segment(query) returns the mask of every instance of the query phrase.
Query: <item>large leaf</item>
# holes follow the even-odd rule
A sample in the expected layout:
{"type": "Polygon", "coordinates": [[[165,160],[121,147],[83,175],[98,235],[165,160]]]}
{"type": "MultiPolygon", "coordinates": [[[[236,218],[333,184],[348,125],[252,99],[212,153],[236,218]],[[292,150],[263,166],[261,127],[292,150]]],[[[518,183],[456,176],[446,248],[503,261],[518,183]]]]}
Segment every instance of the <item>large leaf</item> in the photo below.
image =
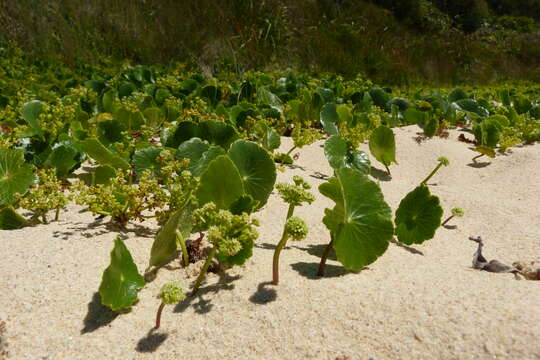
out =
{"type": "Polygon", "coordinates": [[[268,198],[274,187],[276,176],[276,171],[275,164],[268,152],[255,143],[244,140],[237,140],[230,148],[228,154],[236,166],[240,174],[245,192],[259,202],[259,208],[266,204],[268,198]]]}
{"type": "Polygon", "coordinates": [[[448,96],[448,101],[451,102],[456,102],[460,100],[468,98],[467,97],[467,95],[465,91],[460,88],[456,88],[452,90],[448,96]]]}
{"type": "Polygon", "coordinates": [[[88,156],[96,160],[101,164],[106,165],[111,165],[112,167],[124,169],[129,169],[130,166],[128,162],[123,159],[123,158],[107,149],[100,141],[95,138],[89,138],[79,142],[79,145],[83,151],[87,153],[88,156]]]}
{"type": "Polygon", "coordinates": [[[27,223],[26,219],[19,214],[10,206],[6,207],[0,208],[0,230],[11,230],[18,229],[24,227],[27,223]]]}
{"type": "Polygon", "coordinates": [[[396,153],[395,138],[392,130],[385,126],[380,126],[372,132],[369,141],[369,148],[372,155],[380,162],[386,166],[388,166],[392,163],[397,163],[396,158],[396,153]]]}
{"type": "Polygon", "coordinates": [[[400,242],[408,245],[415,244],[420,244],[427,240],[433,238],[436,230],[440,226],[443,211],[437,196],[431,195],[427,186],[421,185],[408,194],[402,200],[396,212],[395,222],[396,226],[396,234],[400,242]]]}
{"type": "Polygon", "coordinates": [[[366,153],[355,149],[350,149],[345,139],[338,135],[333,135],[325,142],[324,151],[326,157],[331,167],[335,170],[345,167],[354,168],[365,174],[370,173],[370,162],[366,153]]]}
{"type": "Polygon", "coordinates": [[[52,151],[47,159],[44,164],[44,166],[51,167],[56,169],[56,175],[61,178],[66,177],[70,172],[78,163],[77,158],[79,154],[77,150],[70,142],[64,142],[55,145],[52,151]]]}
{"type": "Polygon", "coordinates": [[[145,283],[144,278],[140,275],[131,255],[121,238],[117,237],[115,240],[115,245],[110,254],[110,264],[103,273],[101,284],[99,290],[103,305],[107,306],[114,311],[129,308],[137,299],[137,294],[140,289],[144,287],[145,283]]]}
{"type": "Polygon", "coordinates": [[[237,199],[244,194],[244,190],[241,176],[237,168],[231,159],[225,155],[221,155],[212,160],[205,172],[201,175],[200,182],[196,195],[201,206],[209,202],[214,202],[219,209],[229,209],[231,205],[237,199]]]}
{"type": "Polygon", "coordinates": [[[29,187],[37,181],[37,177],[34,174],[30,165],[24,163],[24,150],[12,150],[0,149],[0,206],[8,205],[14,202],[17,194],[25,194],[29,187]]]}
{"type": "Polygon", "coordinates": [[[264,104],[265,104],[276,110],[281,114],[283,113],[283,104],[279,97],[264,87],[259,87],[257,90],[257,99],[259,103],[264,104]]]}
{"type": "Polygon", "coordinates": [[[337,204],[332,210],[326,209],[323,221],[331,232],[334,239],[334,247],[338,259],[346,269],[356,271],[373,262],[386,251],[389,242],[393,235],[393,225],[391,219],[391,209],[385,201],[379,186],[358,170],[347,168],[342,168],[336,171],[336,177],[327,182],[320,185],[319,190],[323,195],[333,200],[337,204]]]}
{"type": "Polygon", "coordinates": [[[19,112],[23,118],[35,132],[37,134],[43,139],[44,138],[44,134],[43,130],[38,122],[38,118],[41,113],[43,109],[43,103],[38,100],[33,100],[22,105],[22,106],[19,112]]]}
{"type": "Polygon", "coordinates": [[[485,108],[481,106],[478,102],[472,99],[461,99],[463,100],[459,100],[454,103],[456,105],[461,109],[475,114],[481,117],[485,117],[489,116],[489,111],[485,108]]]}
{"type": "Polygon", "coordinates": [[[176,230],[178,230],[185,239],[190,235],[192,227],[191,217],[192,215],[193,209],[190,205],[186,205],[173,213],[165,224],[160,230],[157,235],[152,246],[151,250],[149,266],[161,266],[175,256],[177,251],[176,230]]]}
{"type": "Polygon", "coordinates": [[[118,108],[115,113],[114,117],[123,127],[129,131],[140,130],[145,123],[145,119],[142,113],[138,111],[133,112],[124,108],[118,108]]]}
{"type": "Polygon", "coordinates": [[[230,125],[223,122],[213,121],[205,121],[198,124],[199,128],[198,134],[202,139],[207,140],[212,144],[221,146],[226,149],[239,137],[235,129],[230,125]]]}
{"type": "Polygon", "coordinates": [[[146,170],[150,170],[153,174],[158,175],[161,168],[161,164],[157,160],[158,157],[163,150],[163,148],[160,148],[151,146],[151,147],[144,148],[136,151],[135,152],[132,159],[132,163],[136,172],[139,174],[146,170]]]}
{"type": "Polygon", "coordinates": [[[190,163],[187,170],[191,171],[194,176],[200,176],[207,168],[210,162],[218,156],[226,154],[224,149],[218,146],[210,145],[206,142],[198,138],[193,138],[190,140],[186,141],[179,146],[176,156],[182,158],[190,159],[190,163]]]}

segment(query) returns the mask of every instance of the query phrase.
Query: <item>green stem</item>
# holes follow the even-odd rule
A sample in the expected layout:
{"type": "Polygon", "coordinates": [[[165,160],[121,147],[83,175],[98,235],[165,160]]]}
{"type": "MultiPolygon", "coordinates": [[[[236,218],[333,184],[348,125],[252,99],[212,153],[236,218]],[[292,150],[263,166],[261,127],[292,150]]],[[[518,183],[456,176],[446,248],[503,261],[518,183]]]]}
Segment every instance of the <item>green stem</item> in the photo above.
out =
{"type": "Polygon", "coordinates": [[[189,256],[185,242],[184,238],[178,229],[175,230],[175,231],[177,242],[180,245],[182,253],[183,261],[183,266],[185,267],[189,265],[189,256]]]}
{"type": "Polygon", "coordinates": [[[217,252],[217,247],[213,247],[208,255],[206,260],[202,268],[200,273],[197,278],[195,284],[191,293],[191,296],[194,296],[197,292],[202,282],[205,278],[206,277],[207,271],[213,259],[217,252]]]}
{"type": "Polygon", "coordinates": [[[290,155],[297,147],[296,145],[292,147],[286,154],[287,156],[291,156],[290,155]]]}
{"type": "Polygon", "coordinates": [[[286,229],[286,224],[287,220],[291,217],[294,211],[294,205],[290,204],[289,207],[286,218],[286,220],[283,231],[282,236],[275,250],[273,258],[273,278],[272,285],[278,285],[279,281],[279,259],[280,253],[284,246],[285,246],[288,239],[288,235],[286,229]]]}
{"type": "Polygon", "coordinates": [[[57,208],[55,214],[55,216],[54,221],[58,221],[59,219],[60,212],[60,208],[57,208]]]}
{"type": "Polygon", "coordinates": [[[420,184],[421,185],[426,185],[427,181],[433,176],[435,175],[435,174],[440,168],[443,164],[444,163],[440,162],[439,163],[434,169],[420,184]]]}
{"type": "Polygon", "coordinates": [[[156,322],[154,330],[155,329],[159,329],[160,325],[162,311],[163,311],[165,305],[166,304],[162,301],[158,309],[156,317],[156,322]]]}
{"type": "Polygon", "coordinates": [[[389,168],[388,165],[384,164],[384,165],[389,176],[391,176],[391,173],[389,168]]]}
{"type": "Polygon", "coordinates": [[[333,234],[332,236],[331,234],[331,239],[330,243],[327,246],[322,256],[317,275],[321,277],[323,277],[326,263],[326,261],[330,253],[333,246],[334,238],[333,234]]]}
{"type": "Polygon", "coordinates": [[[453,217],[454,219],[454,215],[452,215],[448,217],[441,225],[443,228],[453,217]]]}
{"type": "Polygon", "coordinates": [[[41,216],[42,222],[43,224],[47,224],[48,223],[47,220],[46,214],[42,214],[41,216]]]}

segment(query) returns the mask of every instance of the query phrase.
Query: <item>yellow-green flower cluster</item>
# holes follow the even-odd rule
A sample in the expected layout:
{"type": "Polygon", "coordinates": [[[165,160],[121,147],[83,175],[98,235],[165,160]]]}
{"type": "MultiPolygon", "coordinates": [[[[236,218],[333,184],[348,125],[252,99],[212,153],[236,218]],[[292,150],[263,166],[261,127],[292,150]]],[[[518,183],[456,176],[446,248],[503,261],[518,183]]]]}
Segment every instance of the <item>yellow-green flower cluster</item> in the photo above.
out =
{"type": "Polygon", "coordinates": [[[304,220],[296,216],[291,216],[287,221],[285,227],[287,234],[291,239],[295,241],[299,241],[304,240],[308,233],[308,229],[307,225],[304,220]]]}
{"type": "Polygon", "coordinates": [[[178,282],[171,282],[166,284],[161,288],[159,296],[163,302],[168,305],[172,305],[182,301],[186,298],[182,285],[178,282]]]}
{"type": "Polygon", "coordinates": [[[294,184],[280,183],[276,185],[276,189],[277,189],[282,199],[287,203],[293,206],[300,206],[303,202],[311,204],[316,198],[308,191],[311,187],[304,179],[298,176],[294,176],[293,179],[294,184]]]}

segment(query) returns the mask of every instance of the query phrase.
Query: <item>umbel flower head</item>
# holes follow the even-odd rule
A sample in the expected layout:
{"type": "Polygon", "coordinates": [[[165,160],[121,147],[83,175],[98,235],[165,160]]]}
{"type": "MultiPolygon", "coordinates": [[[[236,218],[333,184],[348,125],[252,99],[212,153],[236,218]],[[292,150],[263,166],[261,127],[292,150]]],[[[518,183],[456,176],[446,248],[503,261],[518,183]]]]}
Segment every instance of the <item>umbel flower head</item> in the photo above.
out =
{"type": "Polygon", "coordinates": [[[307,225],[304,220],[296,216],[291,216],[287,221],[286,226],[285,224],[287,234],[293,239],[291,240],[299,241],[303,240],[307,236],[308,230],[307,225]]]}
{"type": "Polygon", "coordinates": [[[276,187],[282,199],[287,203],[294,206],[300,206],[303,202],[312,203],[316,198],[310,193],[308,191],[311,187],[304,179],[298,176],[294,176],[293,179],[294,185],[290,184],[282,183],[277,184],[276,187]]]}
{"type": "Polygon", "coordinates": [[[186,296],[180,283],[178,282],[171,282],[166,284],[161,288],[159,296],[165,304],[170,305],[175,304],[184,300],[186,296]]]}

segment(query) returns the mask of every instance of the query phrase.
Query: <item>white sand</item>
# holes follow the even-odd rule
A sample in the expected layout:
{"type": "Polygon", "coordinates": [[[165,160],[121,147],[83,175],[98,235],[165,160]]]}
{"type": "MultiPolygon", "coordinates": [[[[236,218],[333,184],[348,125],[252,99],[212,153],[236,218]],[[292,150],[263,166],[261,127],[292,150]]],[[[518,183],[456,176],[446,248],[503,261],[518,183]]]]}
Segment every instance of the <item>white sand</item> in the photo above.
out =
{"type": "MultiPolygon", "coordinates": [[[[12,231],[0,231],[0,321],[5,321],[5,339],[10,359],[321,359],[540,359],[540,281],[514,280],[512,274],[494,274],[471,269],[471,261],[476,245],[466,239],[471,235],[481,235],[485,242],[485,257],[506,262],[540,260],[540,146],[536,145],[517,148],[509,156],[498,156],[482,169],[469,166],[474,155],[467,145],[456,140],[459,132],[451,131],[449,139],[431,139],[418,146],[413,139],[417,127],[395,129],[399,164],[391,167],[392,181],[380,181],[386,199],[395,211],[401,199],[420,182],[435,165],[439,156],[449,157],[450,166],[442,169],[432,180],[431,191],[440,196],[446,215],[453,206],[465,209],[465,217],[452,220],[458,229],[439,229],[434,239],[415,247],[424,255],[414,254],[391,243],[387,254],[358,274],[346,273],[336,261],[329,260],[325,279],[315,279],[320,253],[330,237],[322,222],[323,208],[333,204],[315,190],[322,181],[311,176],[317,171],[330,176],[331,171],[324,157],[321,142],[300,150],[299,168],[286,170],[278,175],[279,181],[286,181],[297,173],[313,184],[317,198],[314,204],[296,209],[296,214],[304,217],[311,228],[308,240],[293,244],[281,254],[281,283],[277,288],[267,284],[271,278],[272,247],[279,239],[287,207],[273,194],[267,205],[257,216],[261,221],[259,245],[246,266],[233,269],[221,280],[213,273],[197,296],[179,305],[164,308],[161,330],[149,335],[159,302],[156,296],[163,283],[179,278],[187,287],[195,278],[188,271],[163,269],[139,294],[140,301],[129,314],[123,314],[113,319],[94,300],[116,234],[75,205],[62,214],[60,222],[12,231]]],[[[142,273],[147,264],[153,233],[128,232],[126,243],[142,273]]],[[[283,150],[289,147],[291,139],[283,139],[283,150]]],[[[373,161],[375,168],[384,168],[373,161]]]]}

